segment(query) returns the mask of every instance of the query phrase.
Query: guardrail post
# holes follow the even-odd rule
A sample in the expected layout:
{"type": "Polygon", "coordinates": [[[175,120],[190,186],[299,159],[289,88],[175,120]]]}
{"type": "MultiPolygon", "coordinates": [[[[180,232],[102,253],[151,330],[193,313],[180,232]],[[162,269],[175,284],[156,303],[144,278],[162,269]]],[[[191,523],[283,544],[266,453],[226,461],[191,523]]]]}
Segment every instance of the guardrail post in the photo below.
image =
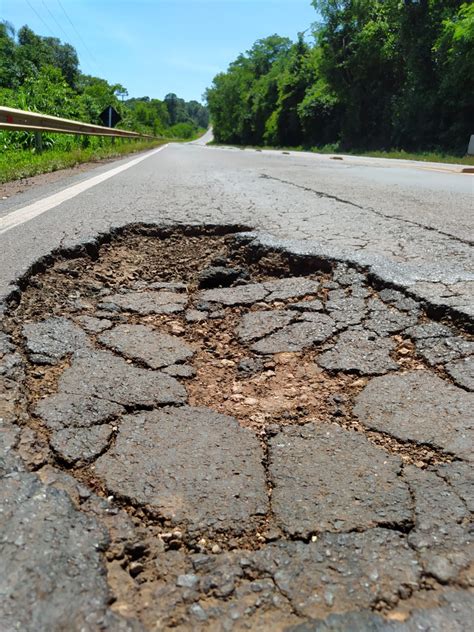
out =
{"type": "Polygon", "coordinates": [[[36,153],[38,153],[38,154],[42,153],[43,149],[42,133],[39,131],[35,131],[35,145],[36,153]]]}

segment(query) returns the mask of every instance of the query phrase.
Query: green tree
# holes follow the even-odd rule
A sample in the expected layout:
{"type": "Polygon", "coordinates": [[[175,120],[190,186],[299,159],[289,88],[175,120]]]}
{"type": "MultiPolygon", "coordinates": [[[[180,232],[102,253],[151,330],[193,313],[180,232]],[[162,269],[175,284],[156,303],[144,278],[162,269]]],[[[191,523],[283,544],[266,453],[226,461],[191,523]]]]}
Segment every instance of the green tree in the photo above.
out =
{"type": "Polygon", "coordinates": [[[262,142],[269,117],[271,117],[277,102],[279,73],[282,69],[281,63],[291,47],[291,41],[275,34],[267,38],[257,41],[253,47],[230,64],[227,73],[221,73],[216,76],[211,87],[206,93],[206,98],[212,117],[215,136],[219,142],[258,144],[262,142]]]}
{"type": "Polygon", "coordinates": [[[310,75],[309,70],[309,47],[305,42],[301,33],[297,41],[291,48],[288,54],[287,64],[284,66],[278,82],[278,98],[275,111],[270,118],[266,127],[265,140],[271,144],[288,145],[299,145],[302,141],[302,130],[298,107],[303,100],[309,84],[310,75]]]}
{"type": "Polygon", "coordinates": [[[186,110],[186,104],[184,100],[178,97],[175,93],[170,93],[165,96],[164,101],[168,110],[170,123],[172,125],[182,122],[189,122],[189,117],[186,110]]]}
{"type": "Polygon", "coordinates": [[[11,24],[4,22],[0,22],[0,87],[5,88],[16,88],[18,84],[17,48],[15,40],[15,32],[11,24]]]}
{"type": "Polygon", "coordinates": [[[442,29],[434,45],[434,51],[438,63],[440,83],[438,92],[439,122],[441,129],[441,135],[440,140],[443,145],[461,152],[465,149],[470,135],[473,131],[474,107],[474,4],[464,3],[455,14],[443,20],[442,29]]]}
{"type": "Polygon", "coordinates": [[[321,72],[322,51],[321,47],[317,46],[311,50],[308,61],[309,84],[307,88],[303,99],[298,106],[298,113],[300,120],[302,133],[305,145],[314,146],[338,143],[340,139],[341,112],[342,110],[340,100],[335,92],[321,72]]]}
{"type": "Polygon", "coordinates": [[[216,141],[224,143],[247,143],[249,137],[246,101],[252,82],[253,76],[246,59],[241,55],[229,68],[228,73],[220,73],[214,78],[212,86],[206,91],[206,98],[212,117],[216,141]]]}
{"type": "Polygon", "coordinates": [[[66,118],[77,118],[80,112],[79,104],[75,93],[65,80],[60,70],[52,66],[45,65],[41,67],[37,75],[28,77],[18,91],[18,104],[20,108],[35,111],[54,116],[66,118]]]}
{"type": "Polygon", "coordinates": [[[346,0],[314,0],[313,4],[322,14],[324,21],[316,34],[322,51],[320,71],[325,83],[340,105],[338,109],[341,142],[348,147],[389,145],[391,140],[391,114],[393,94],[400,82],[400,65],[397,47],[397,22],[398,4],[392,1],[346,0]]]}

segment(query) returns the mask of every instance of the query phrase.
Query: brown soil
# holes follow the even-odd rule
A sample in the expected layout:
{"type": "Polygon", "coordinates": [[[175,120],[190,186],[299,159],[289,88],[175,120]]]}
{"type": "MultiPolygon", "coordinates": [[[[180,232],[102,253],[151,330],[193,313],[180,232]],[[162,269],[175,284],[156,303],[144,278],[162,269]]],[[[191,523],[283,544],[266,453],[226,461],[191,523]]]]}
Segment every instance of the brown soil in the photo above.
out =
{"type": "MultiPolygon", "coordinates": [[[[191,406],[204,406],[234,417],[257,434],[264,445],[273,428],[280,425],[331,422],[363,433],[372,442],[407,463],[423,468],[436,463],[449,461],[450,457],[424,446],[402,442],[382,433],[368,431],[352,414],[353,400],[368,383],[369,378],[341,372],[330,373],[318,367],[316,357],[320,350],[310,349],[300,353],[282,353],[263,358],[263,368],[252,374],[239,369],[240,360],[256,357],[236,336],[235,329],[242,315],[259,306],[226,308],[218,317],[190,324],[183,315],[141,317],[128,313],[126,322],[148,324],[161,331],[183,337],[196,351],[191,363],[196,372],[193,378],[184,380],[191,406]]],[[[75,320],[80,315],[97,314],[97,303],[107,300],[107,291],[160,281],[186,282],[191,303],[195,297],[198,273],[218,257],[225,257],[231,265],[244,265],[249,269],[251,281],[309,273],[324,284],[332,278],[327,266],[310,270],[277,253],[254,253],[244,248],[236,248],[233,237],[210,233],[198,235],[178,231],[159,235],[126,233],[101,246],[96,260],[86,257],[57,260],[47,271],[30,279],[21,295],[20,303],[7,317],[4,324],[23,354],[22,324],[58,314],[75,320]]],[[[236,539],[224,534],[192,540],[179,528],[171,529],[144,507],[135,507],[120,498],[113,498],[113,509],[125,510],[135,526],[140,541],[146,544],[146,551],[138,555],[125,551],[123,542],[112,534],[111,544],[106,554],[108,581],[115,599],[113,608],[125,616],[138,616],[147,629],[154,629],[157,621],[150,619],[154,612],[150,605],[159,587],[165,587],[170,576],[179,572],[185,553],[223,551],[235,549],[257,549],[276,536],[269,531],[271,516],[263,517],[257,530],[236,539]]],[[[30,413],[37,400],[56,392],[58,379],[68,364],[67,360],[56,367],[38,367],[27,362],[23,392],[25,397],[17,410],[23,420],[20,451],[31,469],[36,470],[47,463],[70,474],[103,499],[109,496],[108,490],[95,475],[93,463],[65,469],[48,447],[48,430],[30,413]]],[[[413,343],[402,336],[392,336],[397,346],[391,357],[399,363],[401,372],[428,368],[416,355],[413,343]]],[[[409,606],[419,605],[415,597],[390,613],[390,618],[401,621],[408,617],[409,606]]],[[[182,605],[170,607],[175,620],[166,622],[167,628],[179,624],[185,609],[182,605]]],[[[315,298],[326,300],[328,288],[323,286],[315,298]]],[[[102,316],[112,319],[117,315],[104,312],[102,316]]]]}
{"type": "MultiPolygon", "coordinates": [[[[238,370],[239,361],[256,356],[234,334],[240,318],[249,308],[226,308],[221,317],[191,324],[186,322],[184,315],[158,316],[127,315],[128,322],[148,324],[164,332],[183,337],[196,350],[192,363],[196,373],[194,378],[185,380],[190,405],[208,407],[222,413],[236,417],[241,424],[252,429],[263,438],[269,426],[331,421],[363,433],[372,441],[390,452],[398,454],[406,462],[422,467],[438,462],[448,461],[449,457],[422,446],[402,443],[389,436],[369,431],[352,416],[352,406],[355,396],[367,385],[367,378],[340,372],[335,374],[324,371],[315,362],[318,352],[309,349],[301,353],[283,353],[265,357],[263,369],[251,375],[238,370]]],[[[86,257],[56,261],[47,273],[33,276],[22,294],[20,303],[7,320],[7,328],[21,348],[22,343],[21,328],[23,323],[53,315],[75,317],[79,314],[97,314],[96,303],[108,298],[104,293],[140,283],[148,284],[160,281],[186,282],[192,303],[199,273],[217,257],[224,257],[233,265],[244,265],[250,270],[250,280],[256,282],[274,277],[289,276],[296,271],[290,259],[278,253],[261,253],[257,257],[245,248],[236,248],[232,236],[209,234],[188,235],[183,231],[168,231],[161,236],[141,234],[125,234],[101,246],[97,261],[86,257]]],[[[28,364],[25,385],[30,411],[37,400],[57,391],[57,381],[69,361],[55,367],[40,367],[28,364]]],[[[392,355],[402,371],[428,368],[416,355],[413,343],[402,336],[393,336],[397,346],[392,355]]],[[[323,284],[331,278],[325,269],[311,275],[323,284]]],[[[326,299],[328,289],[322,286],[317,298],[326,299]]],[[[35,421],[35,430],[46,433],[35,421]]],[[[295,301],[279,302],[278,308],[295,301]]],[[[102,316],[115,318],[103,312],[102,316]]]]}

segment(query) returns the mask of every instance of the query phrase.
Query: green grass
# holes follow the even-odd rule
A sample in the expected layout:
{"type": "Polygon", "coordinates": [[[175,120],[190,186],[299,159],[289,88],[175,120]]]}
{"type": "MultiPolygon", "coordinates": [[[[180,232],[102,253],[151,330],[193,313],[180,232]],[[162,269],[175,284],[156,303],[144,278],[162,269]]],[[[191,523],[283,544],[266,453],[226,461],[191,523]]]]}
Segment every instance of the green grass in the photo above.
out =
{"type": "Polygon", "coordinates": [[[317,153],[340,154],[392,159],[409,160],[427,162],[455,164],[468,165],[474,165],[474,156],[458,156],[441,152],[406,152],[402,150],[393,150],[385,151],[381,150],[365,151],[350,151],[346,152],[334,150],[334,148],[328,146],[319,148],[311,148],[310,151],[317,153]]]}
{"type": "Polygon", "coordinates": [[[470,166],[474,166],[474,156],[462,156],[441,152],[428,151],[412,152],[407,152],[403,150],[375,150],[371,151],[363,150],[355,150],[343,151],[336,145],[328,145],[320,147],[302,147],[304,146],[292,147],[258,146],[225,144],[214,141],[208,144],[219,146],[233,146],[242,149],[250,148],[258,150],[268,149],[269,150],[292,151],[307,151],[315,153],[338,155],[352,155],[357,156],[408,160],[439,163],[457,164],[470,166]]]}
{"type": "Polygon", "coordinates": [[[0,154],[0,184],[19,179],[72,167],[83,163],[99,161],[105,159],[118,158],[128,154],[151,149],[167,143],[169,139],[161,139],[150,141],[125,141],[119,138],[114,144],[110,143],[101,147],[73,148],[69,149],[51,148],[40,154],[36,153],[32,150],[6,150],[0,154]]]}

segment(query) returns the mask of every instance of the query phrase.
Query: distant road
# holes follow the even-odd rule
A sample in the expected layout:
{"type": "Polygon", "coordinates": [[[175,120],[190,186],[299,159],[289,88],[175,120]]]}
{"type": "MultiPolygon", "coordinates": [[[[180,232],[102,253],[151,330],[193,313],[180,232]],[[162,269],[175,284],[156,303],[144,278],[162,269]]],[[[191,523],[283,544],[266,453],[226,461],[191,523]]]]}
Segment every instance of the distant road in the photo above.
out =
{"type": "Polygon", "coordinates": [[[249,150],[205,146],[213,133],[209,131],[201,139],[188,144],[173,144],[144,156],[125,159],[47,184],[37,186],[0,203],[0,299],[11,291],[11,284],[37,260],[55,249],[93,238],[98,233],[133,222],[168,224],[237,223],[278,239],[297,241],[300,248],[331,257],[344,257],[370,267],[372,271],[389,282],[409,287],[412,292],[436,304],[450,306],[466,314],[474,314],[474,275],[472,254],[474,203],[474,176],[458,173],[454,166],[366,158],[346,157],[342,160],[316,154],[249,150]]]}
{"type": "Polygon", "coordinates": [[[194,145],[206,145],[212,141],[214,140],[213,132],[212,128],[209,128],[204,135],[192,143],[194,145]]]}

